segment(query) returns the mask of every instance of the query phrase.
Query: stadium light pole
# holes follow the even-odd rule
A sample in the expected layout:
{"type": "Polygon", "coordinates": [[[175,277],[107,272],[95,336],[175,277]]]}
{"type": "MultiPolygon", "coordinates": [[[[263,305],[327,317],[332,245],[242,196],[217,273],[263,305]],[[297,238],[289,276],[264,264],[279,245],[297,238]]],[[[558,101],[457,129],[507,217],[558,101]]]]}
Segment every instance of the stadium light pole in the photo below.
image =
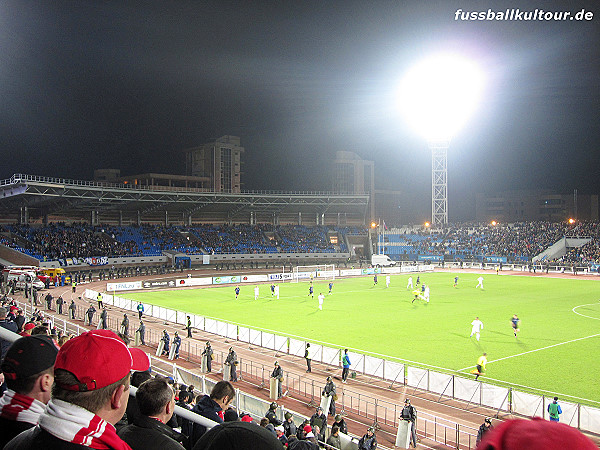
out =
{"type": "Polygon", "coordinates": [[[445,54],[431,57],[417,64],[408,71],[402,82],[400,94],[400,105],[406,119],[418,133],[426,138],[432,154],[432,211],[431,222],[434,227],[448,223],[448,201],[447,154],[451,138],[465,123],[474,110],[480,97],[483,85],[481,73],[475,64],[457,55],[445,54]]]}

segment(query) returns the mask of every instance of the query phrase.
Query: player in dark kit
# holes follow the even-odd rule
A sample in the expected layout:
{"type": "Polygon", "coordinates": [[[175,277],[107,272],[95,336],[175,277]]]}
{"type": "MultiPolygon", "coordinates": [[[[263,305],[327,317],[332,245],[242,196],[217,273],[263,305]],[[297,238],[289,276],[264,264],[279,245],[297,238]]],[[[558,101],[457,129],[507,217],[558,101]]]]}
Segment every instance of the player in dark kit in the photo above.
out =
{"type": "Polygon", "coordinates": [[[330,282],[328,286],[329,288],[329,294],[332,294],[333,282],[330,282]]]}
{"type": "Polygon", "coordinates": [[[374,280],[374,286],[377,285],[378,281],[377,275],[374,275],[373,282],[374,280]]]}
{"type": "Polygon", "coordinates": [[[307,294],[313,298],[314,298],[314,289],[312,285],[310,285],[309,288],[309,294],[307,294]]]}
{"type": "Polygon", "coordinates": [[[515,337],[517,337],[517,333],[521,330],[518,328],[520,320],[515,313],[511,319],[511,325],[513,329],[513,333],[515,337]]]}
{"type": "Polygon", "coordinates": [[[237,299],[239,295],[240,291],[240,287],[238,286],[236,286],[235,291],[235,298],[237,299]]]}
{"type": "Polygon", "coordinates": [[[458,278],[459,278],[457,275],[454,279],[454,287],[457,287],[458,282],[458,278]]]}

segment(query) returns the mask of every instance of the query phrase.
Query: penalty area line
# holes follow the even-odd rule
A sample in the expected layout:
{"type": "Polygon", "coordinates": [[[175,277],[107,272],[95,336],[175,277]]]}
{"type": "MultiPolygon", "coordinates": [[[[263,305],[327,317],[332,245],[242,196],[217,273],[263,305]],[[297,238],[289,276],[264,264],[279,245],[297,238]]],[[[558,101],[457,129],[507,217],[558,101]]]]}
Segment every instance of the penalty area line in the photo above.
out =
{"type": "MultiPolygon", "coordinates": [[[[600,333],[596,334],[571,340],[540,348],[524,352],[489,361],[486,363],[488,364],[516,357],[535,352],[555,347],[591,338],[600,336],[600,333]]],[[[456,370],[460,372],[477,366],[469,366],[464,368],[456,370]]]]}

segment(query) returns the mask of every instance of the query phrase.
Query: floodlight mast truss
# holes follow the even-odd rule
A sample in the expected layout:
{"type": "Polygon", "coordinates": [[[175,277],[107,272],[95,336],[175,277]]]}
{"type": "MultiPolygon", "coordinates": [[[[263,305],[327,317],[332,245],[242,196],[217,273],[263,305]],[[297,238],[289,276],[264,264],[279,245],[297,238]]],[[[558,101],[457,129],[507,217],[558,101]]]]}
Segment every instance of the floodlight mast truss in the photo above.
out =
{"type": "Polygon", "coordinates": [[[436,140],[428,142],[432,153],[432,226],[442,226],[448,223],[447,177],[447,152],[449,143],[448,140],[436,140]]]}

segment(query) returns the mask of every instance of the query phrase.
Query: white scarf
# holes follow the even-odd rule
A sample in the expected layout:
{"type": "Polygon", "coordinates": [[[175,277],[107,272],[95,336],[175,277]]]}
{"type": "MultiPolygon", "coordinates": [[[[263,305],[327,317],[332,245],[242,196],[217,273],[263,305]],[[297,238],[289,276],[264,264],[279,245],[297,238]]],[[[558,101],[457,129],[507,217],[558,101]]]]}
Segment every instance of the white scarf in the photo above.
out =
{"type": "Polygon", "coordinates": [[[9,388],[0,399],[0,417],[17,422],[25,422],[33,425],[37,425],[41,414],[45,411],[45,405],[40,401],[24,395],[17,393],[9,388]]]}
{"type": "Polygon", "coordinates": [[[93,448],[99,450],[115,449],[116,450],[131,450],[128,444],[119,438],[113,425],[107,422],[98,416],[87,410],[78,406],[56,399],[51,399],[47,406],[46,411],[41,416],[39,422],[40,427],[49,433],[61,440],[93,448]]]}

